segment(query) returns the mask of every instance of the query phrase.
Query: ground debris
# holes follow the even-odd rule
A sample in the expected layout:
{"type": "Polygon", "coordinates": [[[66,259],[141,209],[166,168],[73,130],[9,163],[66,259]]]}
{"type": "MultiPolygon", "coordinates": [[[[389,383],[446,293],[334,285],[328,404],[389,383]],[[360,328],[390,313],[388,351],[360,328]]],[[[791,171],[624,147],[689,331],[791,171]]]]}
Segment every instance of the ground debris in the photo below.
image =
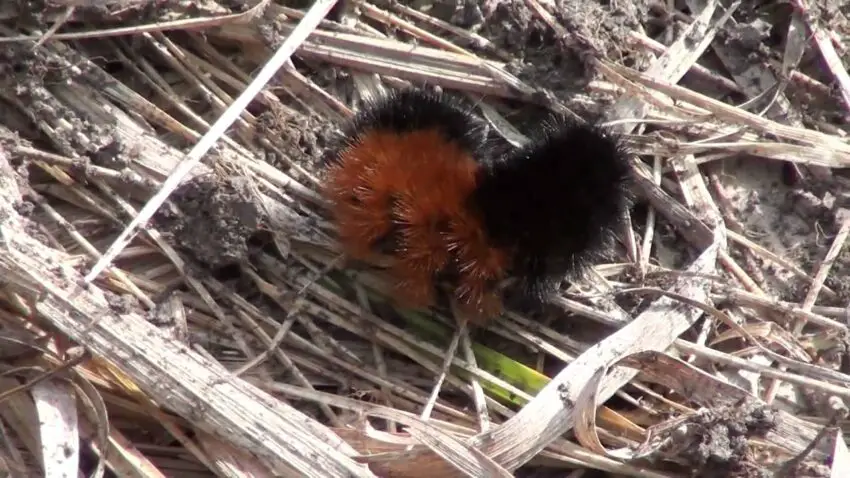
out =
{"type": "Polygon", "coordinates": [[[245,178],[220,178],[212,173],[194,178],[181,185],[170,198],[180,213],[164,208],[155,217],[156,226],[168,233],[179,247],[196,258],[200,263],[214,269],[235,264],[245,259],[248,253],[248,239],[258,228],[261,216],[258,206],[250,190],[249,181],[245,178]]]}
{"type": "Polygon", "coordinates": [[[762,470],[764,464],[755,463],[749,438],[762,436],[774,427],[776,418],[774,410],[766,406],[748,404],[742,407],[736,406],[702,410],[692,417],[687,424],[688,434],[691,441],[678,456],[691,461],[696,472],[695,476],[702,478],[740,477],[754,478],[771,476],[762,470]]]}

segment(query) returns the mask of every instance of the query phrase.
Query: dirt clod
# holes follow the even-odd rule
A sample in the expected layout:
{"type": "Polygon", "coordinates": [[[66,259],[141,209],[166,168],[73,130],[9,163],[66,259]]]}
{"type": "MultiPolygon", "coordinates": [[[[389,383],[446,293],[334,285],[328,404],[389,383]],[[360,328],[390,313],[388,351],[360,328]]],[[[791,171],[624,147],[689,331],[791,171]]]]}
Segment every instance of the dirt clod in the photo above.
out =
{"type": "Polygon", "coordinates": [[[775,426],[776,412],[770,408],[756,404],[746,404],[742,406],[737,406],[708,410],[695,416],[691,422],[693,443],[681,456],[692,461],[697,472],[695,476],[702,478],[741,477],[759,477],[764,476],[751,460],[748,443],[750,437],[763,435],[775,426]]]}
{"type": "Polygon", "coordinates": [[[231,178],[221,179],[213,175],[205,175],[190,180],[176,190],[171,199],[180,212],[163,208],[156,218],[156,225],[164,231],[170,233],[176,245],[185,250],[203,264],[211,268],[218,268],[237,263],[244,259],[248,251],[247,240],[257,229],[261,215],[250,191],[246,178],[231,178]]]}
{"type": "Polygon", "coordinates": [[[117,314],[126,314],[132,312],[137,312],[141,309],[138,300],[130,294],[117,294],[109,291],[105,291],[104,294],[111,310],[117,314]]]}
{"type": "Polygon", "coordinates": [[[266,141],[266,161],[273,166],[285,171],[289,169],[289,163],[294,162],[313,172],[317,172],[325,150],[332,140],[335,127],[334,123],[294,111],[285,111],[281,108],[272,108],[258,116],[258,129],[262,132],[262,136],[266,141]]]}

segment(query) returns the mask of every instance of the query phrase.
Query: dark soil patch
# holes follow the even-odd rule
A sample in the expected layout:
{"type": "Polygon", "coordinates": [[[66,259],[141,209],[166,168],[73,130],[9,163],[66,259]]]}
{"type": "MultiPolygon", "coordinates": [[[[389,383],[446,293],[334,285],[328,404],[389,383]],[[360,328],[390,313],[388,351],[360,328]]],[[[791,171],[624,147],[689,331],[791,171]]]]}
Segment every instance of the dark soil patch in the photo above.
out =
{"type": "Polygon", "coordinates": [[[162,208],[156,217],[156,225],[161,231],[170,234],[175,244],[203,264],[214,269],[238,263],[246,258],[249,249],[247,241],[259,227],[261,214],[249,187],[248,179],[242,178],[219,178],[212,174],[195,177],[181,186],[171,195],[171,201],[179,209],[179,213],[166,207],[162,208]]]}
{"type": "Polygon", "coordinates": [[[762,436],[775,426],[775,412],[767,407],[750,404],[742,406],[724,407],[697,414],[689,423],[691,444],[678,456],[691,462],[699,478],[716,478],[739,477],[756,478],[764,476],[762,466],[754,462],[749,451],[748,439],[755,436],[762,436]]]}
{"type": "Polygon", "coordinates": [[[265,157],[266,162],[283,171],[290,171],[292,163],[296,163],[312,173],[318,173],[325,150],[334,139],[336,128],[335,122],[293,110],[276,107],[262,112],[258,117],[258,129],[262,138],[261,145],[267,153],[265,157]]]}
{"type": "Polygon", "coordinates": [[[648,6],[650,2],[556,1],[553,12],[556,22],[568,32],[568,38],[561,38],[522,0],[501,1],[446,0],[434,3],[431,14],[462,27],[473,29],[516,59],[511,65],[511,72],[534,87],[547,89],[562,99],[582,90],[592,73],[586,66],[586,55],[601,55],[609,58],[634,59],[634,54],[626,42],[629,32],[645,24],[650,15],[648,6]]]}

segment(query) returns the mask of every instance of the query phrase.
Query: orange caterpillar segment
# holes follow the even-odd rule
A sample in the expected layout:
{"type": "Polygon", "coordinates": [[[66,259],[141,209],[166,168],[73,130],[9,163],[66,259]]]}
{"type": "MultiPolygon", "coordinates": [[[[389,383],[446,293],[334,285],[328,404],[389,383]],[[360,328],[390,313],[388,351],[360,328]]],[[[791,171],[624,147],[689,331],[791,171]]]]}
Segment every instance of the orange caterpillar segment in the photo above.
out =
{"type": "Polygon", "coordinates": [[[490,319],[500,314],[503,309],[503,304],[500,292],[492,284],[482,281],[466,281],[460,283],[453,298],[460,311],[475,325],[483,325],[490,319]]]}
{"type": "Polygon", "coordinates": [[[453,219],[447,242],[448,249],[454,253],[457,260],[457,271],[460,277],[460,282],[455,292],[455,300],[461,309],[471,320],[478,323],[501,312],[502,306],[501,296],[497,288],[499,282],[505,278],[510,256],[503,250],[491,247],[478,219],[470,214],[468,210],[464,210],[453,219]]]}
{"type": "Polygon", "coordinates": [[[465,201],[475,186],[475,173],[478,166],[468,153],[452,143],[447,143],[435,129],[406,134],[403,140],[411,146],[415,152],[408,160],[407,166],[415,174],[399,191],[393,215],[401,227],[398,248],[400,258],[410,269],[426,271],[434,276],[448,265],[452,255],[446,246],[446,235],[452,219],[463,213],[465,201]]]}
{"type": "Polygon", "coordinates": [[[451,232],[448,236],[447,245],[450,251],[454,252],[458,258],[460,274],[474,280],[501,280],[508,265],[508,256],[504,250],[491,247],[478,218],[472,216],[469,212],[464,210],[454,217],[451,223],[451,232]]]}
{"type": "Polygon", "coordinates": [[[393,224],[390,212],[392,206],[394,189],[403,178],[404,171],[398,171],[397,162],[386,152],[393,152],[393,142],[398,140],[387,133],[374,133],[365,137],[357,144],[349,146],[341,154],[339,160],[329,167],[328,179],[325,184],[325,194],[330,200],[332,207],[332,213],[336,220],[340,241],[346,254],[357,260],[368,260],[372,253],[374,243],[391,233],[393,224]]]}
{"type": "Polygon", "coordinates": [[[337,226],[344,252],[352,258],[358,260],[368,260],[372,255],[373,251],[371,245],[391,232],[392,226],[391,220],[388,216],[380,214],[380,201],[374,200],[358,204],[342,203],[336,207],[335,217],[341,218],[337,226]]]}
{"type": "Polygon", "coordinates": [[[410,269],[404,262],[398,261],[393,265],[392,270],[394,281],[392,287],[392,295],[397,303],[413,308],[427,307],[433,304],[436,298],[436,291],[433,277],[426,271],[419,271],[410,269]]]}
{"type": "MultiPolygon", "coordinates": [[[[432,128],[401,133],[394,131],[376,130],[361,132],[355,142],[341,152],[337,161],[330,169],[326,185],[326,195],[330,200],[340,240],[345,252],[352,258],[367,261],[382,243],[391,244],[394,258],[391,272],[395,281],[393,286],[396,298],[405,305],[419,307],[432,305],[436,297],[435,278],[449,268],[457,269],[458,256],[450,247],[459,235],[453,229],[455,223],[465,224],[469,221],[466,203],[476,185],[478,164],[471,154],[457,143],[448,141],[440,130],[432,128]]],[[[471,256],[463,261],[476,260],[471,256]]],[[[473,297],[472,303],[480,302],[473,297]]]]}

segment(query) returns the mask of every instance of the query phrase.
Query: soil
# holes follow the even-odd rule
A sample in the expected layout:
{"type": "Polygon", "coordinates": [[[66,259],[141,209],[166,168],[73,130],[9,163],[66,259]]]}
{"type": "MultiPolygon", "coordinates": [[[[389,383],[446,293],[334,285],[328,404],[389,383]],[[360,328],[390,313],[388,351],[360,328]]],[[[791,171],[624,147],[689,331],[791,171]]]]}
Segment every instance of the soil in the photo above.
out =
{"type": "Polygon", "coordinates": [[[171,236],[174,243],[200,263],[212,269],[217,269],[238,263],[246,259],[249,250],[248,239],[257,231],[260,224],[261,213],[250,190],[249,181],[245,178],[221,178],[214,174],[200,175],[182,184],[171,196],[171,202],[176,208],[163,207],[154,217],[155,225],[161,231],[171,236]]]}
{"type": "Polygon", "coordinates": [[[437,17],[477,32],[515,59],[510,68],[514,74],[537,87],[546,89],[560,97],[566,97],[582,90],[587,79],[593,75],[585,61],[588,55],[601,55],[613,58],[631,58],[634,54],[623,46],[630,31],[646,22],[649,15],[646,2],[586,2],[556,1],[557,7],[553,11],[559,24],[570,34],[568,38],[561,38],[530,9],[526,1],[504,1],[446,0],[434,3],[430,13],[437,17]]]}
{"type": "Polygon", "coordinates": [[[289,171],[293,162],[314,174],[321,174],[322,165],[327,147],[337,138],[334,122],[320,117],[282,108],[271,108],[258,115],[258,130],[266,141],[266,161],[273,166],[283,171],[289,171]]]}
{"type": "Polygon", "coordinates": [[[764,406],[748,404],[742,407],[736,406],[711,410],[696,414],[688,424],[692,442],[678,457],[690,460],[698,478],[746,477],[750,478],[767,477],[764,467],[752,461],[749,451],[748,438],[761,437],[775,426],[775,412],[764,406]]]}
{"type": "MultiPolygon", "coordinates": [[[[782,181],[782,163],[749,157],[725,161],[716,167],[737,220],[743,225],[742,234],[780,256],[793,262],[806,271],[816,271],[827,252],[841,224],[836,218],[844,208],[850,207],[849,197],[835,197],[833,191],[841,191],[840,178],[829,181],[808,180],[791,187],[782,181]]],[[[808,291],[808,285],[788,271],[754,258],[758,269],[766,272],[760,285],[769,293],[783,300],[801,302],[808,291]]],[[[850,272],[850,255],[845,251],[836,260],[826,284],[840,295],[835,301],[819,301],[822,304],[844,305],[850,298],[850,289],[843,278],[850,272]]],[[[733,246],[733,256],[741,258],[741,247],[733,246]]]]}

